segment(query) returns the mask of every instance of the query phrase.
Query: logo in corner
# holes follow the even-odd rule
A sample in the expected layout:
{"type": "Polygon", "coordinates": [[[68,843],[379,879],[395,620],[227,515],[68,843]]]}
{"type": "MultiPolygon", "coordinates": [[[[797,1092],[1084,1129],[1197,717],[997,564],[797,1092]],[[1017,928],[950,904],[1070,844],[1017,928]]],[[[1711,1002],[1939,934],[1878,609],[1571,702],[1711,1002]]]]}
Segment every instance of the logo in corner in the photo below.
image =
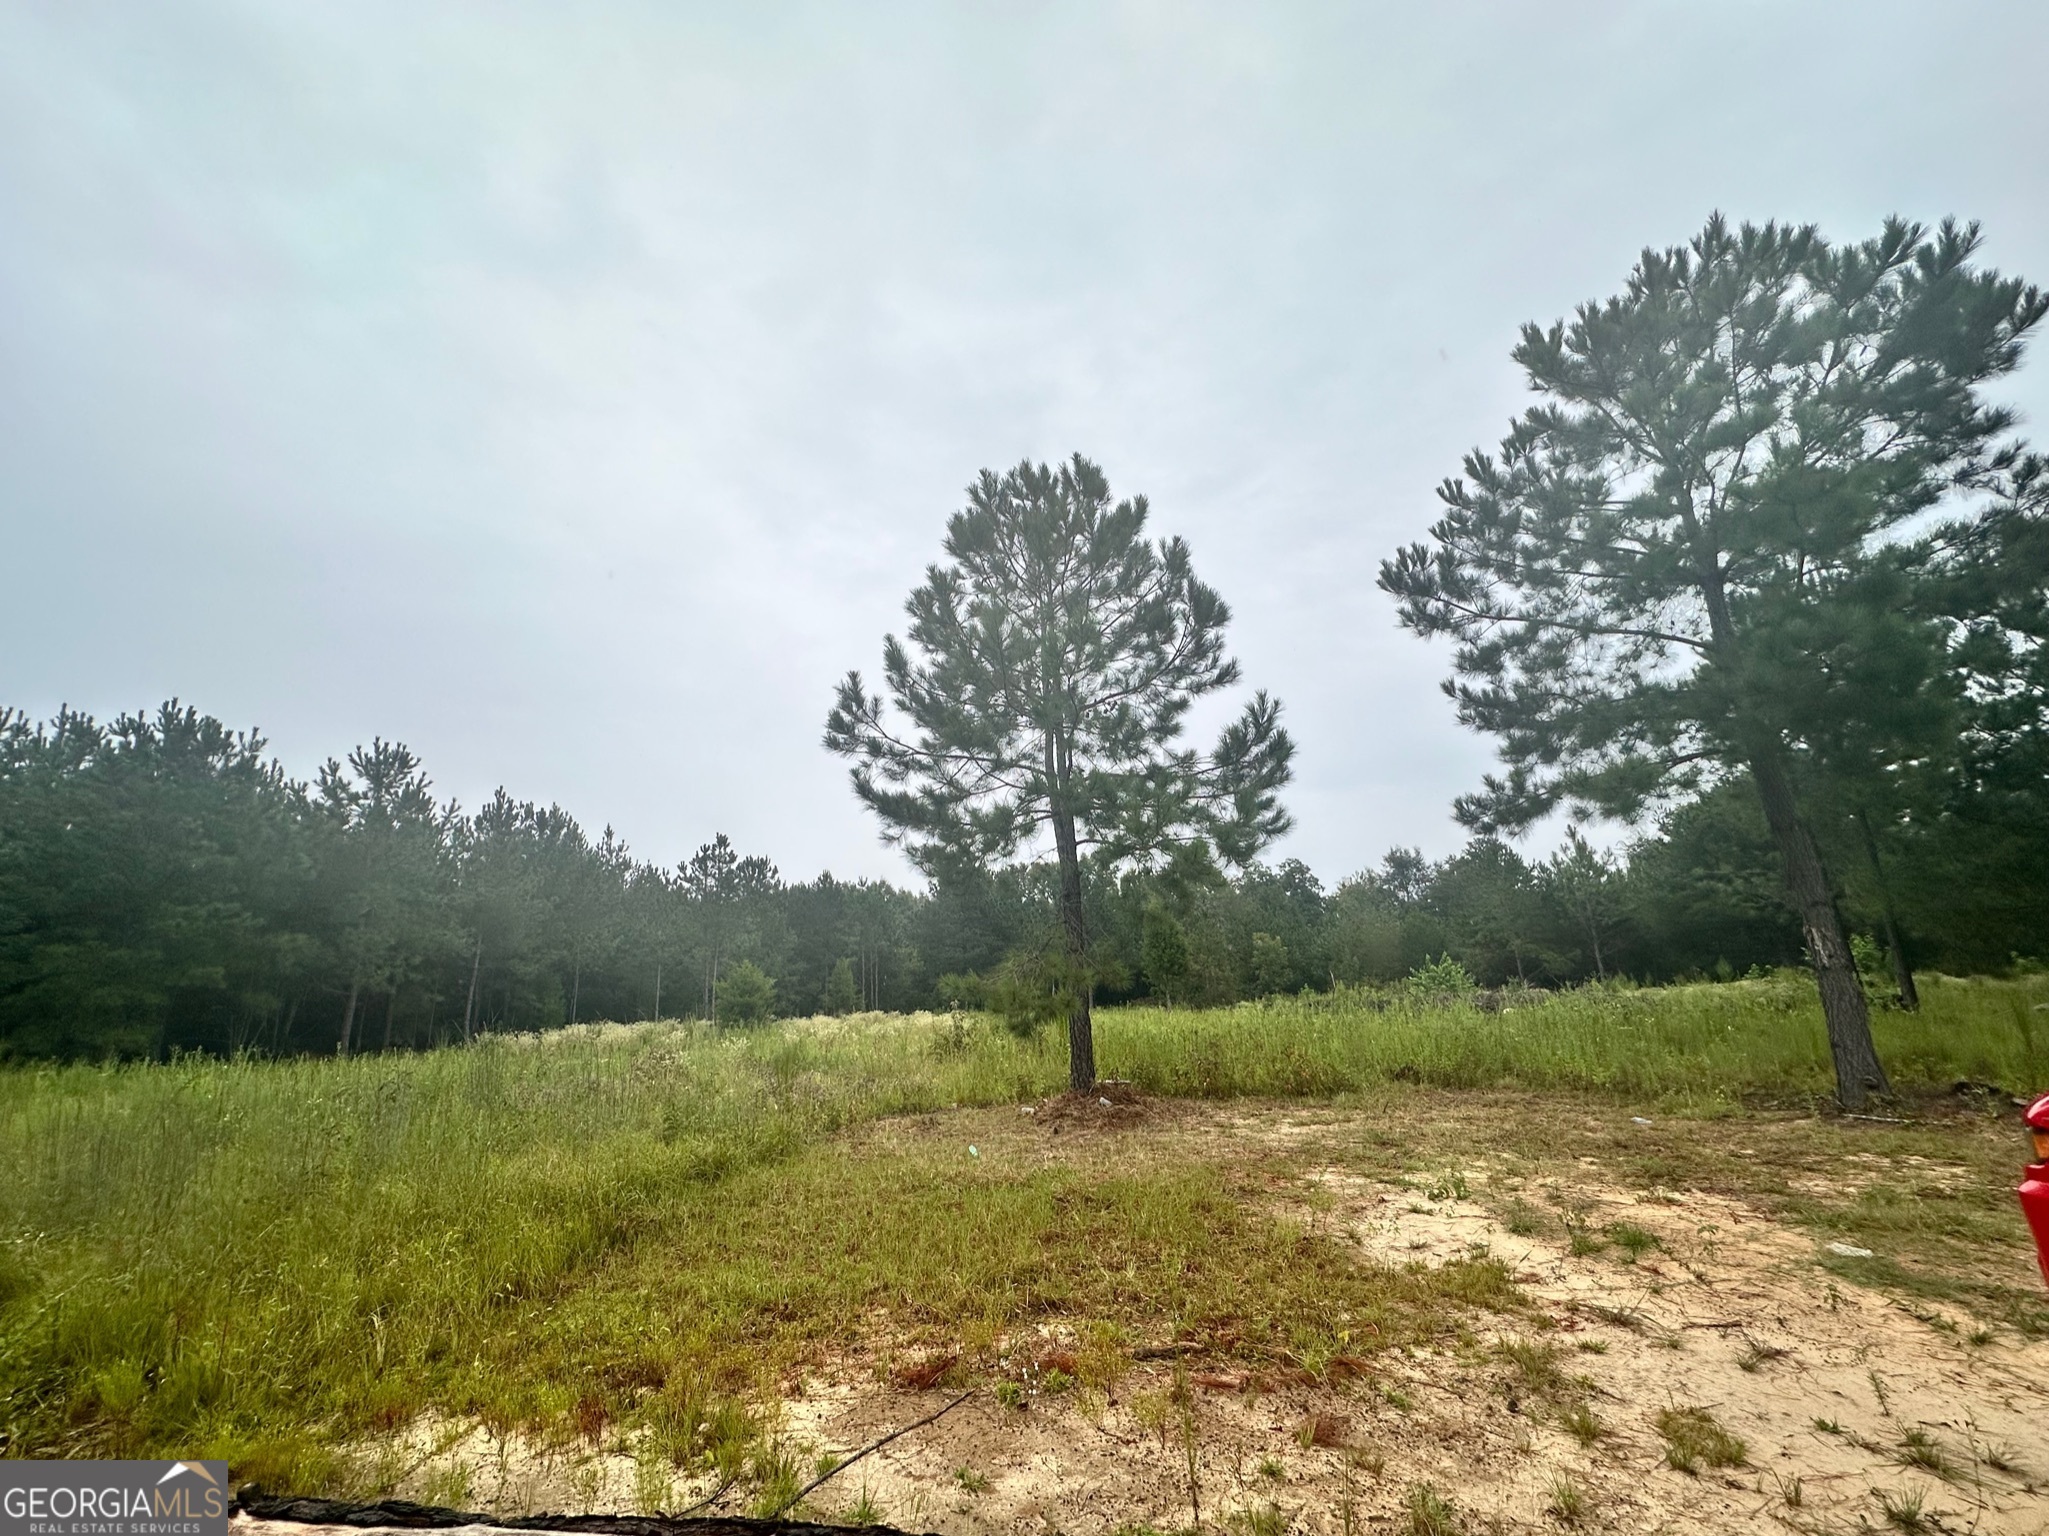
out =
{"type": "Polygon", "coordinates": [[[225,1461],[0,1461],[0,1536],[227,1536],[231,1502],[225,1461]]]}
{"type": "Polygon", "coordinates": [[[157,1486],[161,1486],[183,1473],[193,1473],[218,1487],[219,1482],[203,1462],[181,1462],[173,1462],[170,1467],[157,1481],[157,1486]]]}

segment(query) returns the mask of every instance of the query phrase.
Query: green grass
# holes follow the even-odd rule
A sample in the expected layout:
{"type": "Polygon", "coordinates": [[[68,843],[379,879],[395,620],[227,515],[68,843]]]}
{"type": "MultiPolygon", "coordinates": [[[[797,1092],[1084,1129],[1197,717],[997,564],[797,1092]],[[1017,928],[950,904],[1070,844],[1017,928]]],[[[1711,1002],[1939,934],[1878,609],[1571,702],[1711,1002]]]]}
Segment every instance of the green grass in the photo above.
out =
{"type": "Polygon", "coordinates": [[[1673,1469],[1696,1475],[1702,1465],[1717,1469],[1738,1467],[1747,1464],[1747,1447],[1745,1442],[1722,1427],[1704,1406],[1661,1410],[1655,1421],[1656,1428],[1666,1443],[1666,1461],[1673,1469]]]}
{"type": "MultiPolygon", "coordinates": [[[[499,1324],[524,1303],[559,1297],[566,1277],[593,1270],[749,1171],[784,1163],[853,1120],[906,1107],[895,1062],[871,1062],[858,1042],[838,1049],[829,1074],[817,1069],[822,1049],[791,1033],[722,1041],[682,1031],[586,1032],[537,1044],[505,1041],[427,1056],[19,1071],[0,1075],[0,1160],[17,1174],[1,1188],[0,1371],[8,1452],[69,1453],[202,1441],[237,1449],[241,1432],[289,1402],[302,1422],[402,1416],[413,1408],[407,1383],[428,1365],[455,1406],[500,1407],[481,1380],[499,1324]]],[[[943,1062],[911,1080],[926,1099],[953,1088],[943,1062]]]]}
{"type": "MultiPolygon", "coordinates": [[[[1501,1266],[1479,1261],[1426,1277],[1365,1270],[1331,1243],[1252,1212],[1225,1168],[1185,1157],[1084,1171],[955,1147],[941,1119],[896,1143],[848,1134],[887,1117],[1038,1099],[1062,1085],[1065,1050],[1051,1035],[1024,1042],[989,1024],[926,1017],[794,1022],[722,1037],[694,1027],[594,1028],[416,1056],[11,1069],[0,1079],[0,1454],[225,1454],[238,1472],[301,1491],[357,1489],[366,1474],[342,1453],[429,1410],[570,1440],[633,1433],[677,1464],[744,1470],[761,1449],[751,1411],[781,1371],[853,1344],[866,1318],[886,1317],[898,1340],[976,1349],[1013,1324],[1054,1315],[1109,1330],[1211,1332],[1241,1353],[1314,1360],[1336,1351],[1340,1314],[1379,1321],[1379,1348],[1429,1330],[1459,1307],[1513,1305],[1501,1266]]],[[[1651,991],[1588,989],[1491,1012],[1364,993],[1204,1011],[1106,1010],[1097,1022],[1102,1071],[1163,1095],[1339,1096],[1408,1085],[1569,1093],[1694,1114],[1811,1101],[1827,1091],[1827,1054],[1810,984],[1785,978],[1651,991]]],[[[1961,1077],[2018,1087],[2044,1075],[2024,1026],[2043,983],[1928,980],[1921,1015],[1880,1014],[1879,1042],[1902,1088],[1940,1088],[1961,1077]]],[[[1864,1236],[1937,1218],[1877,1185],[1854,1211],[1812,1214],[1864,1236]]],[[[1615,1135],[1646,1159],[1646,1182],[1670,1182],[1683,1158],[1663,1123],[1615,1135]]]]}
{"type": "MultiPolygon", "coordinates": [[[[729,1461],[753,1440],[746,1412],[790,1367],[860,1341],[863,1319],[886,1315],[893,1346],[932,1341],[986,1354],[1004,1329],[1045,1316],[1210,1338],[1249,1358],[1325,1360],[1369,1324],[1378,1347],[1427,1336],[1457,1308],[1514,1304],[1502,1266],[1480,1261],[1425,1275],[1363,1268],[1334,1242],[1257,1213],[1217,1166],[1180,1157],[1086,1170],[1006,1156],[991,1136],[980,1159],[944,1130],[854,1141],[833,1134],[888,1114],[1040,1088],[1057,1065],[1049,1048],[1019,1047],[993,1030],[970,1052],[939,1048],[946,1032],[915,1021],[857,1030],[789,1027],[733,1039],[668,1029],[596,1031],[405,1058],[49,1070],[0,1075],[0,1160],[20,1175],[2,1190],[8,1299],[0,1312],[5,1448],[10,1455],[138,1454],[174,1446],[228,1456],[240,1474],[295,1489],[356,1487],[342,1449],[434,1411],[566,1440],[616,1428],[650,1438],[680,1467],[729,1461]]],[[[755,1483],[781,1483],[781,1470],[753,1468],[755,1483]]]]}
{"type": "Polygon", "coordinates": [[[1591,1407],[1582,1402],[1567,1408],[1560,1416],[1560,1424],[1584,1447],[1591,1447],[1601,1439],[1606,1432],[1605,1427],[1591,1407]]]}
{"type": "MultiPolygon", "coordinates": [[[[1516,1000],[1497,1013],[1476,1004],[1363,992],[1276,999],[1216,1011],[1121,1009],[1100,1037],[1104,1069],[1156,1092],[1207,1097],[1325,1095],[1396,1080],[1453,1088],[1502,1087],[1606,1093],[1669,1109],[1811,1102],[1832,1092],[1829,1060],[1813,983],[1802,973],[1783,972],[1764,980],[1651,989],[1592,987],[1516,1000]]],[[[1926,977],[1919,1013],[1874,1009],[1873,1032],[1896,1086],[1946,1088],[1956,1081],[1990,1082],[2017,1092],[2049,1079],[2049,1023],[2034,1022],[2032,1005],[2049,1001],[2049,976],[2009,981],[1926,977]]]]}
{"type": "Polygon", "coordinates": [[[1431,1484],[1419,1482],[1411,1486],[1408,1500],[1409,1536],[1460,1536],[1462,1526],[1456,1510],[1431,1484]]]}
{"type": "Polygon", "coordinates": [[[1906,1536],[1916,1536],[1935,1527],[1936,1522],[1924,1509],[1924,1494],[1918,1487],[1898,1490],[1873,1490],[1873,1496],[1877,1501],[1886,1524],[1906,1536]]]}
{"type": "Polygon", "coordinates": [[[1523,1388],[1534,1395],[1549,1400],[1570,1398],[1576,1395],[1574,1382],[1560,1366],[1560,1350],[1554,1345],[1519,1339],[1506,1339],[1496,1345],[1496,1350],[1513,1368],[1523,1388]]]}
{"type": "Polygon", "coordinates": [[[1630,1223],[1612,1223],[1608,1229],[1608,1239],[1625,1254],[1627,1262],[1635,1263],[1647,1253],[1661,1246],[1660,1240],[1656,1236],[1640,1226],[1630,1223]]]}
{"type": "Polygon", "coordinates": [[[1921,1429],[1909,1428],[1903,1434],[1895,1457],[1901,1465],[1921,1469],[1945,1481],[1957,1481],[1961,1473],[1956,1461],[1938,1439],[1921,1429]]]}
{"type": "Polygon", "coordinates": [[[1590,1512],[1590,1502],[1581,1489],[1568,1478],[1560,1478],[1553,1481],[1551,1488],[1552,1498],[1545,1511],[1563,1525],[1577,1527],[1585,1522],[1590,1512]]]}

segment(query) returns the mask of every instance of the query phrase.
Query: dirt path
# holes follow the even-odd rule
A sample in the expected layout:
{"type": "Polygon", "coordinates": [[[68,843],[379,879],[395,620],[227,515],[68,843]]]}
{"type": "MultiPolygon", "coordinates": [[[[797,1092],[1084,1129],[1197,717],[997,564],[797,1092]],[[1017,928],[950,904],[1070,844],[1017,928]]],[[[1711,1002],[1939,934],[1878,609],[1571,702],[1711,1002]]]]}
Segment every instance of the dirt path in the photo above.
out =
{"type": "MultiPolygon", "coordinates": [[[[1946,1304],[1934,1309],[1836,1279],[1820,1266],[1817,1241],[1724,1194],[1623,1189],[1592,1159],[1567,1157],[1507,1178],[1498,1157],[1440,1169],[1433,1177],[1371,1176],[1312,1154],[1355,1130],[1343,1113],[1213,1107],[1177,1109],[1142,1133],[1188,1144],[1297,1148],[1296,1175],[1271,1190],[1272,1208],[1355,1249],[1361,1263],[1434,1266],[1482,1252],[1506,1262],[1532,1308],[1522,1315],[1475,1314],[1470,1333],[1441,1349],[1369,1353],[1357,1370],[1261,1373],[1222,1362],[1138,1359],[1105,1395],[1041,1390],[1008,1407],[987,1391],[838,1476],[811,1503],[815,1518],[868,1514],[913,1531],[1110,1533],[1212,1527],[1252,1536],[1373,1530],[1444,1536],[1455,1530],[1747,1531],[1751,1530],[2049,1533],[2049,1341],[2031,1340],[1946,1304]]],[[[893,1383],[873,1355],[827,1362],[793,1389],[782,1407],[781,1439],[800,1464],[857,1448],[941,1405],[952,1393],[893,1383]]],[[[563,1459],[476,1442],[478,1496],[488,1507],[633,1508],[634,1461],[623,1455],[563,1459]]],[[[1007,1341],[1012,1359],[1057,1359],[1079,1341],[1054,1324],[1007,1341]]],[[[1043,1157],[1102,1156],[1084,1137],[1025,1127],[1043,1157]]]]}

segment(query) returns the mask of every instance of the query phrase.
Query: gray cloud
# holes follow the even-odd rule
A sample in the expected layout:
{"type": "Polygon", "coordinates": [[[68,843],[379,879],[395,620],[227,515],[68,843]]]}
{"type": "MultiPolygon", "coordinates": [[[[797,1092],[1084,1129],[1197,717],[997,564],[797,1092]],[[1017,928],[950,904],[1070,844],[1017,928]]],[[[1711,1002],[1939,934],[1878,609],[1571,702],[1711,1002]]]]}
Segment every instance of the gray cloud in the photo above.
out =
{"type": "MultiPolygon", "coordinates": [[[[1292,852],[1335,878],[1405,841],[1442,853],[1459,840],[1445,808],[1488,761],[1436,693],[1445,657],[1398,633],[1371,582],[1377,560],[1429,523],[1433,485],[1520,406],[1514,327],[1615,290],[1640,246],[1685,239],[1712,208],[1863,237],[1888,213],[1982,218],[1997,265],[2049,279],[2049,116],[2039,84],[2049,16],[2040,5],[1113,6],[460,7],[15,5],[0,19],[0,700],[110,712],[176,693],[269,736],[297,771],[375,732],[411,741],[448,791],[472,803],[502,781],[672,860],[720,828],[793,870],[900,875],[817,742],[833,678],[868,668],[975,470],[1084,450],[1153,506],[1233,604],[1247,679],[1281,695],[1302,746],[1292,852]]],[[[2049,414],[2041,363],[2013,391],[2039,425],[2049,414]]]]}

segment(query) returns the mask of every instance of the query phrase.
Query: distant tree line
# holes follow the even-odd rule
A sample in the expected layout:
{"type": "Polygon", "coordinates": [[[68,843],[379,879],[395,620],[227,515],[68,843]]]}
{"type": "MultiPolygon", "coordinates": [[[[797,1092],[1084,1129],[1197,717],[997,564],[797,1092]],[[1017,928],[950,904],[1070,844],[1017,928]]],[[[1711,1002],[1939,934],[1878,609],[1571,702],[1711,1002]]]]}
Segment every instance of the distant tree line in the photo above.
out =
{"type": "Polygon", "coordinates": [[[785,972],[785,996],[880,1004],[895,975],[905,896],[884,886],[820,881],[789,887],[767,860],[741,857],[721,835],[673,870],[635,859],[609,829],[594,839],[566,812],[497,794],[474,812],[437,800],[420,762],[405,745],[378,740],[298,782],[265,755],[265,742],[175,702],[105,724],[69,711],[39,726],[17,711],[0,710],[0,1052],[14,1057],[155,1054],[174,1049],[344,1052],[431,1044],[582,1019],[709,1015],[764,1018],[777,1003],[763,960],[785,972]]]}
{"type": "MultiPolygon", "coordinates": [[[[1057,1019],[1065,944],[1057,865],[942,868],[921,891],[823,876],[797,884],[719,835],[673,869],[638,859],[609,829],[592,838],[568,812],[497,794],[473,811],[439,800],[413,752],[380,739],[295,781],[251,734],[174,703],[104,724],[68,711],[45,723],[0,710],[0,1054],[13,1059],[161,1055],[177,1050],[325,1053],[407,1049],[593,1019],[713,1018],[738,1027],[769,1015],[985,1004],[1029,1024],[1036,993],[1057,1019]]],[[[1098,998],[1198,1005],[1401,978],[1447,955],[1486,985],[1731,974],[1802,959],[1802,930],[1755,794],[1732,782],[1669,814],[1660,831],[1611,858],[1573,835],[1555,856],[1535,860],[1488,836],[1439,864],[1404,849],[1331,891],[1297,860],[1225,874],[1198,851],[1088,881],[1090,962],[1098,998]]],[[[1888,917],[1915,964],[1970,972],[2041,954],[2049,905],[2049,815],[2039,772],[1960,782],[1961,801],[1911,835],[1872,827],[1847,797],[1818,817],[1863,953],[1881,964],[1888,917]],[[1866,833],[1886,840],[1874,862],[1866,833]]]]}

